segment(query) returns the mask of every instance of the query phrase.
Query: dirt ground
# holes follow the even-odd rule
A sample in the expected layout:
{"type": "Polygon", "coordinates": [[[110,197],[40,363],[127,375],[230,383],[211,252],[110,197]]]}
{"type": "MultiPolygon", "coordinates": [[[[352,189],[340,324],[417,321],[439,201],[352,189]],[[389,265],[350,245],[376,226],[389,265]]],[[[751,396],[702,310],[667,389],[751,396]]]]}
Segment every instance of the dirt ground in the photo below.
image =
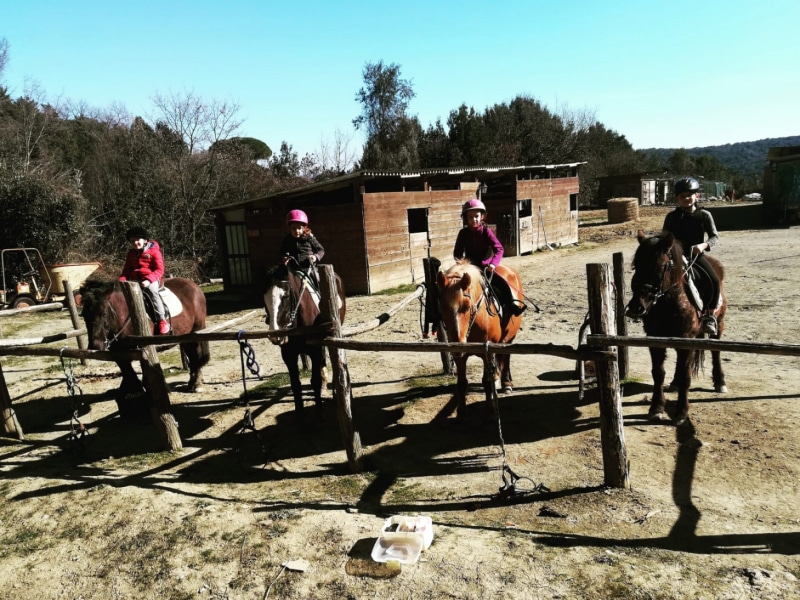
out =
{"type": "MultiPolygon", "coordinates": [[[[70,397],[60,360],[3,357],[1,363],[26,440],[0,439],[0,599],[215,598],[462,598],[787,599],[800,597],[800,371],[797,357],[737,353],[723,356],[729,393],[714,394],[709,369],[692,383],[690,424],[682,428],[645,418],[651,390],[649,356],[644,347],[630,350],[631,376],[624,384],[625,435],[631,467],[631,490],[604,488],[597,403],[590,392],[580,401],[574,362],[547,356],[514,356],[515,391],[500,397],[500,415],[508,463],[520,477],[521,491],[540,483],[550,489],[501,501],[495,495],[502,484],[498,424],[480,389],[480,361],[472,358],[467,425],[432,423],[452,395],[454,379],[443,375],[438,353],[346,353],[354,390],[353,415],[366,456],[363,474],[349,473],[333,407],[329,403],[323,425],[295,426],[290,395],[278,349],[262,339],[251,342],[263,379],[244,381],[237,342],[214,342],[203,393],[185,394],[186,374],[174,349],[161,355],[184,445],[182,453],[163,453],[153,426],[121,423],[113,399],[115,368],[105,363],[70,364],[82,392],[70,397]],[[418,562],[398,571],[368,558],[385,519],[397,513],[432,517],[434,541],[418,562]],[[90,434],[75,444],[68,441],[74,398],[90,434]],[[242,429],[244,384],[258,433],[242,429]]],[[[635,229],[659,230],[666,208],[651,208],[635,223],[606,225],[603,213],[584,213],[579,245],[504,260],[521,272],[526,294],[542,311],[527,310],[518,341],[575,345],[587,307],[586,263],[611,263],[613,252],[623,251],[628,264],[636,246],[635,229]]],[[[715,254],[724,263],[729,304],[725,338],[740,341],[796,343],[800,329],[800,299],[795,288],[800,266],[798,228],[724,233],[715,254]]],[[[65,312],[0,319],[0,338],[32,337],[71,328],[65,312]]],[[[420,306],[416,301],[375,331],[357,336],[363,340],[420,341],[420,306]]],[[[347,323],[375,318],[406,294],[349,298],[347,323]]],[[[210,322],[222,322],[249,308],[212,301],[210,322]]],[[[257,318],[243,328],[259,332],[265,325],[257,318]]],[[[641,325],[630,323],[629,334],[641,335],[641,325]]]]}

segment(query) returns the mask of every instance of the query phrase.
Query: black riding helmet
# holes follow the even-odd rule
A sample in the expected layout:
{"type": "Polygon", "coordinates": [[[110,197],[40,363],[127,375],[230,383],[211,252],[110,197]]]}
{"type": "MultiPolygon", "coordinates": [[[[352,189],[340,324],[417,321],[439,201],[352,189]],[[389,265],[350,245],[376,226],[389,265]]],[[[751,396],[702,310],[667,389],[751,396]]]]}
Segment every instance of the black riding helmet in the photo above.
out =
{"type": "Polygon", "coordinates": [[[676,196],[680,194],[689,192],[692,193],[698,192],[700,188],[699,182],[693,178],[682,178],[675,181],[673,189],[674,193],[676,196]]]}
{"type": "Polygon", "coordinates": [[[142,239],[149,239],[148,232],[144,228],[140,227],[131,227],[126,233],[126,238],[127,240],[144,238],[142,239]]]}

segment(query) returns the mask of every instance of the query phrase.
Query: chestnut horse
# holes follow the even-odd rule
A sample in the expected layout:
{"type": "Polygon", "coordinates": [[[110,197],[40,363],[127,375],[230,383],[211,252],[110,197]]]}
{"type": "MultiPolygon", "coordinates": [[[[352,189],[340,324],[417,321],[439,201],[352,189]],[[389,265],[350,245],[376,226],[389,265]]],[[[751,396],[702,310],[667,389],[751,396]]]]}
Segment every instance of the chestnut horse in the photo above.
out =
{"type": "MultiPolygon", "coordinates": [[[[638,234],[639,245],[633,260],[634,273],[631,284],[632,298],[626,308],[626,315],[635,320],[642,320],[646,336],[696,338],[703,337],[698,311],[687,294],[688,283],[681,244],[671,233],[648,237],[640,230],[638,234]]],[[[679,425],[686,421],[689,411],[688,393],[693,375],[696,376],[702,361],[703,351],[678,349],[675,375],[670,388],[676,387],[679,394],[674,421],[679,425]]],[[[654,389],[648,417],[655,420],[666,420],[664,389],[666,348],[650,348],[654,389]]],[[[717,260],[707,257],[720,281],[720,304],[715,311],[718,321],[718,332],[713,338],[719,340],[724,330],[724,318],[727,307],[727,301],[723,289],[724,268],[717,260]]],[[[713,370],[712,374],[715,390],[718,394],[727,392],[719,351],[712,351],[713,370]]]]}
{"type": "MultiPolygon", "coordinates": [[[[449,342],[479,342],[512,343],[521,325],[521,317],[511,314],[501,315],[484,288],[486,284],[479,268],[463,259],[446,271],[438,274],[437,283],[442,322],[449,342]]],[[[484,362],[483,385],[487,401],[492,402],[495,389],[495,380],[500,376],[503,392],[509,392],[512,388],[512,379],[510,367],[510,355],[480,353],[484,362]],[[496,368],[491,367],[496,361],[496,368]]],[[[467,380],[466,365],[469,354],[461,353],[453,356],[457,371],[456,403],[458,417],[462,418],[466,403],[467,380]]],[[[511,268],[501,265],[496,270],[521,296],[522,288],[518,274],[511,268]]]]}
{"type": "MultiPolygon", "coordinates": [[[[280,265],[267,271],[267,287],[264,293],[264,302],[266,314],[266,322],[269,330],[288,329],[295,327],[308,327],[319,324],[320,314],[318,303],[319,295],[306,273],[280,265]]],[[[309,335],[290,335],[282,337],[270,338],[273,343],[280,346],[281,356],[288,370],[295,406],[295,414],[298,421],[302,421],[304,408],[298,358],[303,353],[311,359],[311,385],[317,410],[322,408],[322,390],[326,379],[324,346],[308,343],[309,335]]],[[[340,322],[344,322],[346,305],[342,281],[340,277],[335,275],[338,298],[340,322]]]]}

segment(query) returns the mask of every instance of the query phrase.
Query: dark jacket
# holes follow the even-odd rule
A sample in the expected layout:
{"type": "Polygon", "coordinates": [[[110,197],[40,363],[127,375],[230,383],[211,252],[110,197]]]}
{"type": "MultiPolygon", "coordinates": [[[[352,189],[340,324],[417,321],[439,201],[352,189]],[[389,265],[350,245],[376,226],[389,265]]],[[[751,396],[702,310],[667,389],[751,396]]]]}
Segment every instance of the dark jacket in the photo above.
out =
{"type": "Polygon", "coordinates": [[[477,228],[465,227],[459,231],[455,244],[453,253],[456,260],[466,258],[473,264],[482,268],[491,265],[498,266],[504,254],[504,248],[490,228],[484,224],[477,228]]]}
{"type": "Polygon", "coordinates": [[[316,262],[320,262],[323,257],[325,252],[323,247],[313,234],[303,234],[299,238],[295,238],[288,233],[283,240],[279,251],[280,261],[288,254],[296,260],[300,268],[306,268],[311,264],[310,257],[314,255],[316,262]]]}
{"type": "Polygon", "coordinates": [[[670,232],[680,241],[686,255],[690,254],[692,246],[706,242],[709,246],[709,252],[719,241],[719,236],[711,213],[703,209],[698,209],[690,213],[685,211],[679,207],[667,214],[662,230],[670,232]],[[709,239],[704,239],[707,234],[709,239]]]}
{"type": "Polygon", "coordinates": [[[127,253],[125,262],[119,281],[139,281],[147,280],[151,282],[156,282],[163,278],[165,271],[163,257],[158,242],[154,240],[150,240],[145,245],[141,251],[131,248],[127,253]]]}

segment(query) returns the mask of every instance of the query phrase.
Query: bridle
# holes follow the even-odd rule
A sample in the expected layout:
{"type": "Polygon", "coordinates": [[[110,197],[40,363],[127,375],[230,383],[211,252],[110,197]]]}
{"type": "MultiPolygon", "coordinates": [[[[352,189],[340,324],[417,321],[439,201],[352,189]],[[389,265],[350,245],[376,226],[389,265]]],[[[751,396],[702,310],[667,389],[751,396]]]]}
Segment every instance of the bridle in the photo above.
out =
{"type": "MultiPolygon", "coordinates": [[[[669,259],[663,266],[657,284],[645,283],[640,285],[636,285],[632,281],[632,290],[637,296],[646,298],[650,301],[651,305],[655,305],[659,300],[673,289],[677,288],[680,282],[677,281],[665,287],[665,281],[667,277],[667,273],[674,269],[675,265],[672,251],[665,253],[669,259]]],[[[699,256],[697,255],[683,267],[683,274],[686,278],[691,269],[699,256]]]]}

